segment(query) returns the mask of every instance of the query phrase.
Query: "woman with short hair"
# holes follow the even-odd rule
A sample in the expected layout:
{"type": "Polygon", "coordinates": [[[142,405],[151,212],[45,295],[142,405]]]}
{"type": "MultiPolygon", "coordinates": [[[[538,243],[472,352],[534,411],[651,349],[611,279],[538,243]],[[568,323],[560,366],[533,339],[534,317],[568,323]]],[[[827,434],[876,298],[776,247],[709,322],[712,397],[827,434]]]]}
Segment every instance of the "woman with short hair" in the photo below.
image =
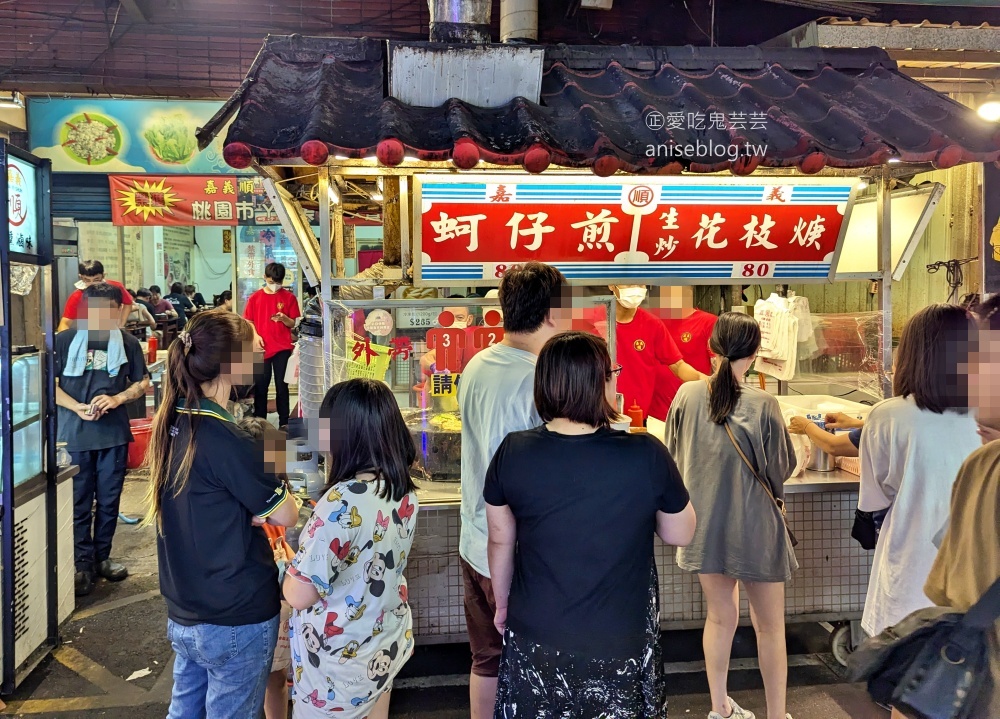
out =
{"type": "Polygon", "coordinates": [[[534,429],[508,434],[495,454],[486,477],[484,494],[489,529],[488,554],[496,606],[495,626],[504,636],[495,713],[497,719],[548,716],[604,717],[608,719],[657,718],[666,714],[659,648],[658,588],[653,535],[676,547],[690,542],[696,518],[674,462],[664,446],[651,436],[612,430],[615,374],[605,341],[585,332],[568,332],[549,339],[538,356],[534,386],[535,405],[544,424],[534,429]]]}
{"type": "Polygon", "coordinates": [[[935,556],[933,539],[948,517],[952,486],[962,464],[981,444],[974,415],[969,411],[969,357],[977,338],[975,323],[963,307],[937,303],[921,310],[906,323],[897,349],[893,385],[894,397],[877,404],[870,412],[860,444],[861,468],[859,509],[866,512],[887,512],[878,537],[862,622],[863,629],[872,637],[917,610],[931,606],[923,590],[935,556]]]}
{"type": "Polygon", "coordinates": [[[697,574],[708,605],[703,641],[712,706],[708,719],[754,719],[753,713],[738,706],[727,694],[727,679],[732,643],[739,619],[739,582],[743,583],[749,599],[752,619],[757,636],[760,669],[764,683],[768,719],[785,719],[787,672],[784,613],[784,586],[798,566],[778,504],[783,498],[783,485],[795,468],[794,448],[775,397],[741,383],[760,349],[761,332],[753,316],[733,312],[721,314],[710,337],[710,349],[718,359],[716,371],[708,381],[684,383],[678,391],[668,417],[665,441],[678,463],[700,521],[692,544],[677,551],[678,567],[697,574]]]}

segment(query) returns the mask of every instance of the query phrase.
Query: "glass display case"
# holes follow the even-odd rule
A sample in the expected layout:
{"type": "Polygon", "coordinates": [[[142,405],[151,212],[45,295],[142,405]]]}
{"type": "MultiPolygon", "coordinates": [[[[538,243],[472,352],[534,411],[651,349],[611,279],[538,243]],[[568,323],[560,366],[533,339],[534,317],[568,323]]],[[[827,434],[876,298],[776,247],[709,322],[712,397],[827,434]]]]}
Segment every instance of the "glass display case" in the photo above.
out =
{"type": "Polygon", "coordinates": [[[12,374],[13,458],[14,462],[13,485],[17,487],[41,474],[44,467],[44,435],[43,431],[44,411],[42,400],[44,394],[42,356],[33,346],[22,350],[23,354],[13,355],[12,374]]]}
{"type": "MultiPolygon", "coordinates": [[[[470,298],[450,299],[370,300],[329,303],[327,328],[333,328],[327,352],[327,385],[355,377],[369,377],[386,382],[393,391],[417,450],[417,479],[457,483],[461,475],[461,418],[458,403],[458,392],[464,371],[473,356],[504,339],[503,319],[497,299],[470,298]]],[[[566,327],[608,337],[610,298],[573,298],[573,306],[558,310],[566,327]]],[[[300,362],[307,363],[312,360],[303,353],[300,362]]]]}

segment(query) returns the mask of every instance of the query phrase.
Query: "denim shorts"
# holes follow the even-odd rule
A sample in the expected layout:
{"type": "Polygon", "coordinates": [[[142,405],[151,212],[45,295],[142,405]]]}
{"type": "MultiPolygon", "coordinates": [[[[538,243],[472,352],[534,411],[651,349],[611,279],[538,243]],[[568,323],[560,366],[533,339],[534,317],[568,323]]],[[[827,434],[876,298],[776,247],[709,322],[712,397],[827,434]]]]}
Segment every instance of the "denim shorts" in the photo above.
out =
{"type": "Polygon", "coordinates": [[[279,620],[277,616],[256,625],[224,626],[205,624],[185,626],[168,619],[167,635],[176,654],[173,679],[174,683],[167,719],[256,719],[262,712],[268,676],[270,672],[277,636],[279,620]]]}

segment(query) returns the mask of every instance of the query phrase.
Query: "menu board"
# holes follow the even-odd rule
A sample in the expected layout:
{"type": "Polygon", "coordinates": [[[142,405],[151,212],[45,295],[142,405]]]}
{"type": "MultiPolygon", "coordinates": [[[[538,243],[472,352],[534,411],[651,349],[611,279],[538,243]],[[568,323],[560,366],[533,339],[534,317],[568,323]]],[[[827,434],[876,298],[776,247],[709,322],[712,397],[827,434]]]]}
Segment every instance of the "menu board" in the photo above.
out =
{"type": "Polygon", "coordinates": [[[194,243],[194,229],[190,227],[164,227],[162,230],[163,234],[164,256],[164,279],[167,289],[172,283],[179,282],[186,285],[192,283],[192,258],[194,243]]]}
{"type": "Polygon", "coordinates": [[[104,267],[106,278],[125,283],[122,269],[119,232],[119,228],[109,223],[82,222],[77,225],[79,229],[79,261],[99,260],[104,267]]]}

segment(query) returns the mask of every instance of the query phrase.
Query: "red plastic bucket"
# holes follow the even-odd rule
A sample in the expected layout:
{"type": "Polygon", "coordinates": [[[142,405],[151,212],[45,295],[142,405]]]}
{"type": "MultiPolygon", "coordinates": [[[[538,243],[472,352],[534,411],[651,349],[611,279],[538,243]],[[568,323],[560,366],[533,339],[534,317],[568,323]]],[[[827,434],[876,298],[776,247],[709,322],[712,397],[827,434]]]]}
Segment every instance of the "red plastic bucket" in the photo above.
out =
{"type": "Polygon", "coordinates": [[[134,439],[128,446],[127,469],[136,469],[145,466],[145,456],[151,435],[152,427],[152,419],[146,418],[130,419],[131,431],[134,439]]]}

